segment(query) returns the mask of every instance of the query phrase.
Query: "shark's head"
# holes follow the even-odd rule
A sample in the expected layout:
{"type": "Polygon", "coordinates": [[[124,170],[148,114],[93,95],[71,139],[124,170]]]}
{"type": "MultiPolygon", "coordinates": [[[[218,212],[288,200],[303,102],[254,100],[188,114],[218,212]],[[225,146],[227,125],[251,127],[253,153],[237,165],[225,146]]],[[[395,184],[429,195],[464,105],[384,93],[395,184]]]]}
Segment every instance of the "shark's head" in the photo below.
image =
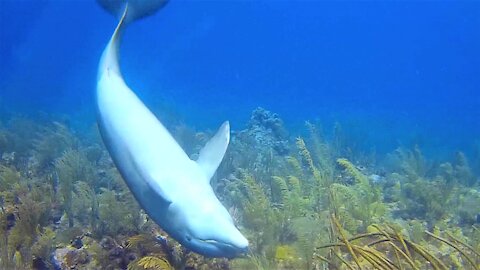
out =
{"type": "Polygon", "coordinates": [[[170,206],[177,210],[176,216],[178,221],[176,227],[177,234],[176,237],[184,246],[193,251],[208,257],[222,257],[231,258],[243,255],[248,251],[248,241],[242,234],[235,225],[230,215],[223,205],[216,198],[212,200],[211,194],[208,200],[197,200],[195,205],[190,204],[188,208],[181,204],[177,205],[173,204],[170,206]]]}

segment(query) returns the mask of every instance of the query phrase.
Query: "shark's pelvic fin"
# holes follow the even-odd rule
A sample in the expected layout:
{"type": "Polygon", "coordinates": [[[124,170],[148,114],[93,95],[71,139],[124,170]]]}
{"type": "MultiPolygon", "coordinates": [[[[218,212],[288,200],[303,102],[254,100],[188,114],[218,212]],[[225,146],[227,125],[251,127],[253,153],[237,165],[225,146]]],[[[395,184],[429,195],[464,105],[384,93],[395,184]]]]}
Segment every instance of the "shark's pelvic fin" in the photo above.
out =
{"type": "Polygon", "coordinates": [[[221,162],[224,156],[228,146],[230,138],[230,126],[228,120],[222,124],[222,125],[217,132],[207,143],[201,150],[197,162],[200,167],[203,171],[207,177],[208,182],[212,178],[221,162]]]}

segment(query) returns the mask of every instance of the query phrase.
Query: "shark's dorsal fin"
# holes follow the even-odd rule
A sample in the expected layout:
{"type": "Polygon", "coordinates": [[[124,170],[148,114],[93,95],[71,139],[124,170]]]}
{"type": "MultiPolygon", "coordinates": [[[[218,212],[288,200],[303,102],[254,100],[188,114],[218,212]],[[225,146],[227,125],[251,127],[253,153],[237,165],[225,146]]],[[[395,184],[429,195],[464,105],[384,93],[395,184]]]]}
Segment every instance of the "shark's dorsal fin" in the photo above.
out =
{"type": "Polygon", "coordinates": [[[222,125],[217,132],[206,144],[201,150],[197,162],[200,167],[206,175],[208,181],[212,178],[221,162],[227,149],[229,143],[230,137],[230,129],[229,122],[227,121],[222,124],[222,125]]]}

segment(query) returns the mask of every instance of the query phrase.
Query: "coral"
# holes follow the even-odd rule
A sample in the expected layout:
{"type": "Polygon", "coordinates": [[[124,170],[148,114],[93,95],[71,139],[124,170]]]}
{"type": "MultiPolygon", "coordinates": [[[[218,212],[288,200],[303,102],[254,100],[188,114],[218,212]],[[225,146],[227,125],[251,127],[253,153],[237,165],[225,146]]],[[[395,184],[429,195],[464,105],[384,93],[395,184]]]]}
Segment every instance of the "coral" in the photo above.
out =
{"type": "Polygon", "coordinates": [[[42,129],[38,134],[36,139],[34,140],[33,147],[35,150],[35,154],[37,162],[37,166],[39,170],[44,170],[46,167],[54,164],[56,158],[60,157],[64,151],[75,146],[75,140],[69,131],[67,127],[60,123],[55,122],[50,126],[42,129]]]}
{"type": "Polygon", "coordinates": [[[130,270],[144,269],[161,270],[169,270],[173,269],[171,265],[170,265],[168,261],[160,257],[154,256],[146,256],[141,258],[137,261],[130,263],[127,269],[130,270]]]}
{"type": "Polygon", "coordinates": [[[444,218],[448,215],[450,205],[449,202],[454,196],[453,191],[446,183],[443,178],[438,178],[428,181],[422,178],[415,179],[417,180],[407,182],[402,185],[402,193],[403,199],[401,200],[404,205],[404,207],[401,212],[403,212],[402,216],[411,218],[415,217],[425,219],[433,224],[437,220],[444,218]]]}
{"type": "Polygon", "coordinates": [[[469,165],[467,158],[464,153],[460,152],[457,152],[455,159],[454,168],[454,176],[458,182],[464,185],[468,186],[472,186],[475,182],[475,178],[469,165]]]}
{"type": "Polygon", "coordinates": [[[258,269],[272,267],[270,262],[274,261],[277,267],[298,269],[298,267],[308,269],[313,265],[312,257],[316,241],[319,235],[324,235],[329,229],[321,226],[321,215],[313,214],[321,208],[320,201],[328,200],[329,197],[325,198],[324,193],[329,194],[329,188],[331,184],[330,171],[320,171],[306,146],[305,142],[299,138],[297,144],[300,156],[307,169],[305,170],[297,158],[292,156],[286,157],[286,161],[293,169],[292,174],[285,176],[273,176],[269,185],[261,185],[249,174],[244,175],[242,193],[246,195],[244,199],[239,200],[243,205],[243,223],[252,234],[250,238],[255,240],[251,244],[252,251],[256,254],[261,254],[257,257],[251,257],[251,263],[258,269]],[[295,251],[296,256],[295,260],[274,259],[284,251],[285,247],[295,251]]]}
{"type": "Polygon", "coordinates": [[[255,142],[259,145],[272,147],[277,153],[282,155],[288,153],[289,149],[287,141],[287,132],[283,126],[283,122],[278,115],[260,107],[253,111],[250,120],[248,124],[248,129],[247,133],[254,138],[255,138],[255,142]]]}
{"type": "Polygon", "coordinates": [[[275,260],[277,267],[277,269],[298,269],[299,260],[298,259],[295,248],[289,245],[279,245],[281,246],[277,246],[275,254],[275,260]]]}
{"type": "Polygon", "coordinates": [[[38,227],[46,226],[48,221],[49,213],[46,202],[39,201],[41,196],[36,197],[34,193],[32,193],[27,195],[19,197],[19,203],[14,213],[15,215],[15,224],[6,236],[7,238],[7,260],[15,262],[12,264],[19,268],[29,268],[33,259],[32,254],[31,247],[35,241],[38,231],[38,227]]]}
{"type": "Polygon", "coordinates": [[[263,188],[257,183],[251,175],[245,175],[243,181],[246,194],[246,198],[242,199],[243,220],[246,227],[248,227],[253,233],[254,231],[256,235],[252,244],[252,249],[256,250],[259,254],[264,254],[269,258],[273,258],[273,244],[278,241],[279,221],[279,216],[277,211],[273,208],[269,199],[265,193],[263,188]]]}
{"type": "Polygon", "coordinates": [[[98,222],[99,210],[97,194],[95,192],[85,181],[79,181],[74,184],[73,191],[72,203],[72,207],[71,211],[73,216],[80,224],[85,225],[90,225],[91,228],[97,228],[98,222]]]}
{"type": "Polygon", "coordinates": [[[3,209],[0,213],[0,267],[3,269],[7,269],[12,268],[14,267],[13,262],[10,255],[8,247],[8,231],[9,227],[8,216],[11,216],[11,213],[6,213],[3,209]]]}
{"type": "MultiPolygon", "coordinates": [[[[281,163],[284,161],[283,158],[289,151],[288,137],[281,120],[277,115],[260,108],[252,112],[252,117],[247,125],[247,129],[242,130],[238,132],[232,132],[231,144],[227,153],[224,159],[224,165],[233,170],[240,168],[252,168],[251,172],[257,179],[269,179],[276,169],[281,167],[281,163]]],[[[226,171],[221,166],[220,171],[226,171]]]]}
{"type": "Polygon", "coordinates": [[[384,217],[388,209],[382,201],[380,189],[370,184],[368,178],[363,174],[350,162],[347,159],[341,158],[336,161],[356,182],[351,186],[345,186],[340,188],[342,184],[336,184],[336,188],[335,197],[342,196],[341,194],[348,194],[346,198],[336,202],[336,204],[343,205],[345,206],[355,219],[362,221],[365,227],[374,222],[379,218],[384,217]]]}
{"type": "Polygon", "coordinates": [[[425,177],[427,173],[431,168],[432,165],[427,162],[425,158],[421,152],[420,148],[416,145],[412,150],[408,150],[403,148],[398,148],[392,153],[387,156],[388,167],[391,167],[392,171],[398,172],[408,176],[409,178],[413,180],[421,177],[425,177]]]}
{"type": "Polygon", "coordinates": [[[292,222],[292,227],[296,237],[296,241],[292,244],[295,248],[297,255],[298,253],[297,269],[312,269],[315,264],[313,257],[316,251],[316,247],[323,243],[330,241],[329,230],[329,223],[319,222],[323,220],[328,220],[328,211],[327,213],[323,213],[317,216],[306,216],[294,219],[292,222]]]}
{"type": "Polygon", "coordinates": [[[425,231],[423,233],[445,244],[447,251],[450,256],[444,256],[440,251],[433,248],[427,243],[419,244],[409,239],[391,225],[384,228],[374,225],[371,232],[357,235],[347,238],[343,232],[343,228],[336,217],[332,216],[333,222],[340,235],[340,241],[332,244],[320,246],[319,249],[330,249],[331,253],[330,258],[318,255],[316,258],[327,263],[330,267],[335,268],[344,265],[353,270],[355,265],[360,269],[431,269],[449,269],[446,265],[456,265],[466,267],[463,269],[478,269],[476,265],[480,256],[476,250],[468,244],[461,240],[455,237],[450,233],[446,232],[450,239],[443,238],[436,233],[425,231]],[[452,252],[458,252],[462,257],[452,256],[452,252]]]}
{"type": "Polygon", "coordinates": [[[9,141],[8,136],[6,131],[0,130],[0,155],[1,155],[8,149],[9,141]]]}
{"type": "Polygon", "coordinates": [[[9,144],[5,150],[5,151],[10,152],[16,152],[16,164],[14,165],[19,165],[27,159],[31,153],[34,143],[35,139],[35,135],[38,131],[40,129],[39,125],[35,124],[34,120],[23,117],[16,117],[9,120],[7,125],[8,131],[6,134],[9,144]]]}
{"type": "Polygon", "coordinates": [[[38,235],[38,239],[36,241],[32,246],[32,254],[36,259],[40,259],[47,264],[47,267],[50,263],[49,262],[50,256],[52,253],[54,249],[55,242],[55,238],[56,234],[55,233],[52,229],[47,227],[43,230],[45,231],[39,233],[38,235]]]}
{"type": "MultiPolygon", "coordinates": [[[[384,163],[382,155],[368,156],[358,150],[358,143],[352,140],[350,130],[337,124],[329,137],[318,126],[308,122],[306,136],[290,139],[279,116],[259,108],[253,114],[247,129],[232,133],[231,145],[213,183],[214,190],[250,243],[249,256],[232,260],[206,258],[188,251],[167,235],[142,212],[101,144],[96,130],[73,130],[58,122],[32,121],[27,118],[11,119],[0,131],[0,269],[43,269],[59,267],[77,269],[351,269],[445,269],[477,269],[480,262],[480,228],[480,196],[478,190],[479,154],[469,157],[470,149],[455,153],[453,160],[426,159],[418,146],[411,149],[399,148],[389,155],[384,163]]],[[[177,128],[175,132],[193,158],[209,137],[208,133],[195,131],[184,125],[177,128]]]]}
{"type": "Polygon", "coordinates": [[[133,209],[126,207],[127,205],[117,200],[117,196],[115,192],[110,190],[103,189],[102,193],[100,194],[98,199],[99,203],[99,207],[98,211],[100,222],[98,230],[96,234],[102,235],[106,234],[107,235],[114,236],[122,232],[126,232],[136,230],[136,225],[137,221],[135,220],[138,216],[134,214],[139,212],[139,209],[133,209]]]}
{"type": "Polygon", "coordinates": [[[98,164],[101,160],[105,153],[104,149],[97,144],[93,144],[95,145],[89,146],[85,149],[85,155],[88,161],[93,164],[98,164]]]}
{"type": "MultiPolygon", "coordinates": [[[[318,129],[315,125],[307,121],[306,126],[309,132],[309,141],[312,143],[310,148],[314,158],[316,158],[317,167],[322,171],[331,170],[334,164],[332,158],[334,156],[334,152],[329,144],[324,137],[324,136],[318,129]]],[[[298,146],[298,139],[297,144],[298,146]]]]}
{"type": "Polygon", "coordinates": [[[342,126],[339,122],[335,122],[333,130],[333,135],[332,146],[337,157],[338,156],[348,156],[346,152],[350,152],[346,149],[348,149],[347,144],[347,139],[342,127],[342,126]]]}
{"type": "Polygon", "coordinates": [[[96,265],[92,261],[91,256],[87,250],[83,247],[78,249],[72,246],[61,248],[54,250],[53,255],[54,269],[91,269],[96,265]]]}
{"type": "Polygon", "coordinates": [[[458,205],[458,210],[459,223],[462,224],[474,225],[474,224],[478,223],[478,216],[480,212],[480,192],[476,190],[467,190],[466,192],[457,198],[459,198],[458,205]]]}
{"type": "Polygon", "coordinates": [[[13,190],[15,185],[19,183],[21,178],[21,177],[20,173],[13,168],[8,167],[0,165],[0,192],[7,192],[13,190]]]}
{"type": "Polygon", "coordinates": [[[457,182],[457,180],[455,174],[454,169],[451,163],[447,162],[446,163],[442,163],[439,167],[439,176],[440,176],[445,179],[445,181],[449,184],[453,184],[457,182]]]}
{"type": "Polygon", "coordinates": [[[226,270],[230,269],[228,261],[220,258],[212,259],[204,257],[186,250],[173,240],[168,237],[165,237],[161,235],[154,236],[147,234],[132,235],[128,240],[127,249],[138,254],[138,258],[131,261],[128,265],[128,269],[184,269],[213,270],[226,270]]]}
{"type": "Polygon", "coordinates": [[[242,169],[249,169],[249,173],[264,184],[270,186],[271,176],[277,174],[285,162],[284,158],[290,151],[290,146],[288,140],[288,136],[283,126],[283,122],[277,115],[260,108],[253,112],[246,129],[237,132],[233,131],[229,148],[218,171],[219,174],[227,175],[242,169]]]}
{"type": "Polygon", "coordinates": [[[55,161],[55,166],[58,177],[60,198],[62,202],[69,221],[69,226],[72,227],[74,223],[73,202],[74,187],[77,182],[82,181],[90,184],[93,180],[93,171],[91,165],[83,154],[79,151],[70,149],[64,152],[62,156],[55,161]]]}

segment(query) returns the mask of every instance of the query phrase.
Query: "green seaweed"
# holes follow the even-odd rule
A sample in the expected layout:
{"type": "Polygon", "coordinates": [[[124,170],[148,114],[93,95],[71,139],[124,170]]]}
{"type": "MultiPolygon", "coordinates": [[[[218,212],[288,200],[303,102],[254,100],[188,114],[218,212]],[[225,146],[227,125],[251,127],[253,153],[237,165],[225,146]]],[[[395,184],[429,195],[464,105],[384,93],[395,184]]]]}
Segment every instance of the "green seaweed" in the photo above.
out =
{"type": "Polygon", "coordinates": [[[10,152],[15,152],[15,165],[20,165],[21,161],[28,158],[32,153],[33,146],[35,141],[35,135],[40,129],[40,125],[36,124],[34,120],[25,117],[17,116],[10,119],[7,124],[8,128],[6,134],[8,140],[8,144],[5,151],[10,152]]]}
{"type": "Polygon", "coordinates": [[[402,148],[398,148],[392,153],[387,156],[388,162],[392,170],[401,173],[405,175],[411,179],[416,179],[421,177],[425,177],[431,166],[427,161],[423,155],[418,145],[414,145],[416,146],[411,150],[402,148]]]}
{"type": "Polygon", "coordinates": [[[73,227],[74,223],[73,203],[74,191],[74,187],[77,182],[83,181],[93,186],[93,173],[91,165],[83,154],[76,150],[69,149],[63,153],[63,155],[56,160],[55,163],[56,172],[58,176],[59,186],[59,192],[60,198],[69,221],[69,227],[73,227]]]}
{"type": "Polygon", "coordinates": [[[366,176],[359,171],[353,164],[346,159],[342,158],[336,160],[337,162],[350,176],[354,178],[355,182],[352,186],[342,186],[342,184],[335,184],[336,190],[336,197],[343,196],[342,200],[337,202],[337,204],[342,204],[345,206],[355,219],[360,220],[363,224],[363,229],[370,224],[377,222],[387,214],[387,207],[382,201],[381,192],[379,188],[372,185],[366,176]],[[346,204],[343,202],[349,202],[346,204]]]}
{"type": "MultiPolygon", "coordinates": [[[[38,258],[44,260],[42,261],[48,262],[50,261],[50,257],[55,248],[56,241],[55,240],[56,235],[54,231],[50,228],[46,227],[43,232],[40,232],[36,235],[38,235],[36,242],[32,245],[32,254],[34,258],[38,258]]],[[[47,264],[51,267],[50,263],[47,264]]]]}
{"type": "Polygon", "coordinates": [[[33,255],[31,249],[32,245],[34,244],[38,233],[38,229],[47,225],[49,214],[49,210],[47,204],[48,200],[44,202],[32,199],[33,196],[19,197],[19,204],[17,204],[15,215],[15,225],[8,234],[8,242],[7,246],[8,252],[8,259],[14,262],[15,268],[30,268],[33,259],[33,255]]]}
{"type": "Polygon", "coordinates": [[[72,205],[72,215],[80,224],[85,225],[89,225],[92,229],[96,229],[98,225],[98,218],[99,214],[98,197],[93,188],[83,181],[79,181],[74,184],[73,190],[72,205]]]}
{"type": "MultiPolygon", "coordinates": [[[[34,122],[27,118],[14,118],[0,129],[0,153],[4,155],[0,162],[0,269],[31,269],[39,262],[51,267],[50,261],[52,253],[60,254],[58,259],[77,269],[172,269],[444,269],[476,269],[480,262],[480,230],[477,226],[480,201],[478,189],[479,158],[468,151],[455,153],[452,160],[432,160],[423,155],[418,145],[411,149],[399,148],[384,158],[379,155],[367,155],[358,150],[358,143],[351,140],[350,129],[336,125],[330,137],[310,121],[306,124],[307,136],[291,139],[285,147],[287,137],[261,138],[276,132],[281,135],[281,121],[265,119],[265,112],[249,130],[232,133],[232,142],[226,157],[213,182],[213,188],[232,215],[237,225],[250,241],[250,252],[247,257],[232,260],[208,259],[186,250],[163,232],[140,209],[100,142],[97,132],[73,130],[58,122],[34,122]],[[260,124],[274,125],[270,131],[260,124]]],[[[193,158],[210,136],[182,125],[176,131],[193,158]]]]}
{"type": "Polygon", "coordinates": [[[62,124],[57,122],[53,122],[52,125],[42,129],[38,134],[36,138],[33,143],[33,147],[35,150],[35,154],[37,161],[37,165],[39,170],[45,170],[49,166],[54,165],[56,159],[60,157],[67,149],[75,147],[75,139],[66,126],[62,124]]]}
{"type": "Polygon", "coordinates": [[[21,176],[19,172],[13,168],[8,167],[6,166],[0,165],[0,193],[7,193],[13,190],[15,186],[16,185],[20,183],[21,176]]]}
{"type": "Polygon", "coordinates": [[[114,236],[123,232],[124,233],[129,231],[138,230],[136,226],[136,219],[138,216],[134,214],[139,212],[139,209],[132,208],[127,206],[127,204],[123,203],[117,199],[117,195],[115,191],[103,189],[99,196],[98,200],[99,204],[98,212],[100,223],[96,234],[101,235],[107,235],[114,236]]]}
{"type": "Polygon", "coordinates": [[[463,152],[457,152],[455,157],[454,170],[454,176],[457,180],[460,183],[466,186],[471,186],[476,183],[475,182],[475,177],[473,174],[468,162],[467,158],[463,152]]]}

